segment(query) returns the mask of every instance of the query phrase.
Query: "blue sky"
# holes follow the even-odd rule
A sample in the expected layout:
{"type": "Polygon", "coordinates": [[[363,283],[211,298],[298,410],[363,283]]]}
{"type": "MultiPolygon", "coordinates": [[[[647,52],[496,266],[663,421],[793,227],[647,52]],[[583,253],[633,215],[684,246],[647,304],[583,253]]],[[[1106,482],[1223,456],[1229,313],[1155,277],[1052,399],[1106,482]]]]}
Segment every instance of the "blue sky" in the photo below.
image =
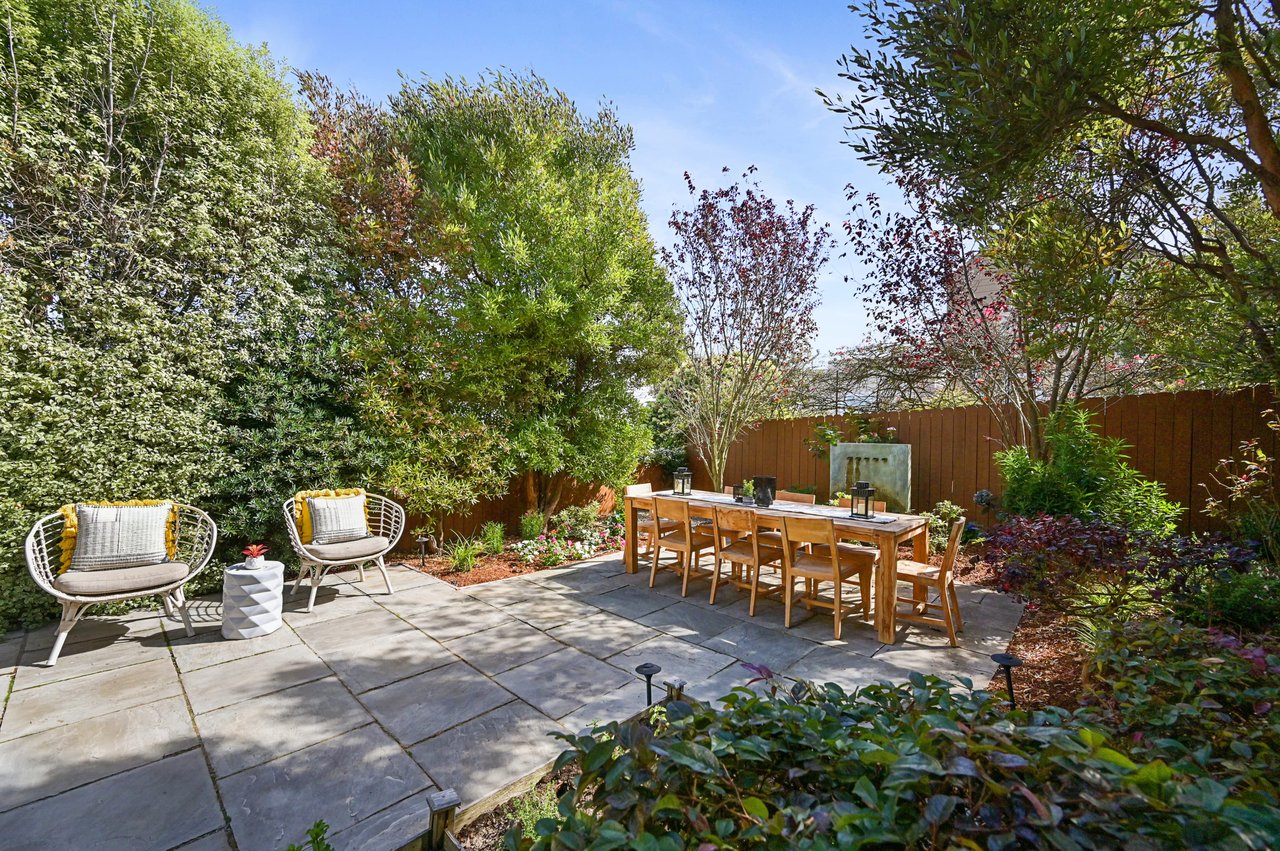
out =
{"type": "MultiPolygon", "coordinates": [[[[689,198],[681,176],[687,169],[701,186],[719,181],[721,166],[729,166],[735,176],[754,163],[764,189],[775,197],[813,204],[836,233],[846,214],[844,184],[892,195],[882,177],[858,161],[843,141],[842,120],[825,109],[814,88],[838,89],[836,60],[862,34],[858,18],[839,0],[792,0],[788,2],[547,2],[334,2],[310,0],[220,0],[209,5],[241,42],[264,43],[293,67],[317,70],[379,99],[399,88],[399,74],[473,77],[487,68],[531,69],[571,96],[583,111],[606,99],[635,130],[634,169],[643,186],[645,207],[655,239],[666,245],[670,210],[689,198]]],[[[823,351],[859,342],[865,331],[864,311],[845,275],[860,278],[858,269],[836,249],[824,277],[818,348],[823,351]]]]}

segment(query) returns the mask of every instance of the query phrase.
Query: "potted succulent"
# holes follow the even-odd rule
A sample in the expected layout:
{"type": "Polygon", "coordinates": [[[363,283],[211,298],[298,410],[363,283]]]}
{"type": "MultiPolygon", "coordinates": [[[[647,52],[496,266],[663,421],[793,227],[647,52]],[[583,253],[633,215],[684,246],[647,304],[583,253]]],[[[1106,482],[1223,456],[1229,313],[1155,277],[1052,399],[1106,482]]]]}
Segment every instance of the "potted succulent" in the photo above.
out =
{"type": "Polygon", "coordinates": [[[265,563],[265,555],[268,551],[268,547],[263,544],[252,544],[243,548],[242,552],[245,557],[244,566],[246,570],[254,570],[262,568],[265,563]]]}

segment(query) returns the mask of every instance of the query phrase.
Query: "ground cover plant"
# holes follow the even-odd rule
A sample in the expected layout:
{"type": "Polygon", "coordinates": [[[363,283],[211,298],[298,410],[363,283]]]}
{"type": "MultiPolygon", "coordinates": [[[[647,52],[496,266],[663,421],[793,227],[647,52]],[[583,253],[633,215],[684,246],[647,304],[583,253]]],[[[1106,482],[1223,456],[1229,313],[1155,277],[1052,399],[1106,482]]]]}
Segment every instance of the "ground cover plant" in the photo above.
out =
{"type": "Polygon", "coordinates": [[[556,817],[539,821],[535,840],[509,832],[507,848],[831,848],[867,845],[937,848],[1086,847],[1270,847],[1280,835],[1276,761],[1280,748],[1280,718],[1270,709],[1280,697],[1280,658],[1271,644],[1249,644],[1200,628],[1144,621],[1108,635],[1094,661],[1100,690],[1090,707],[1010,712],[998,697],[916,674],[906,684],[871,686],[851,694],[832,684],[781,683],[760,669],[762,694],[741,687],[727,698],[723,710],[675,701],[656,714],[651,725],[608,725],[588,735],[564,737],[571,748],[559,761],[582,771],[576,787],[561,798],[556,817]]]}

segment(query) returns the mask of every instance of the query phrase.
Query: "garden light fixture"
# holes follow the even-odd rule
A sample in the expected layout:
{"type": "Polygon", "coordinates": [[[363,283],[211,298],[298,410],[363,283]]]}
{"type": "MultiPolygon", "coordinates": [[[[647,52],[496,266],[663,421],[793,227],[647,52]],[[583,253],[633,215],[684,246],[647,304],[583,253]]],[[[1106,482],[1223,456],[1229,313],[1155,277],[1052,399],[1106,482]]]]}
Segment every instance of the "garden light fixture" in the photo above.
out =
{"type": "Polygon", "coordinates": [[[685,467],[680,467],[673,473],[673,493],[678,496],[690,496],[692,492],[692,473],[685,467]]]}
{"type": "Polygon", "coordinates": [[[1023,663],[1021,659],[1009,653],[996,653],[990,657],[999,667],[1005,674],[1006,686],[1011,709],[1016,709],[1016,705],[1014,695],[1012,672],[1013,668],[1020,667],[1023,663]]]}
{"type": "Polygon", "coordinates": [[[654,663],[650,662],[646,662],[640,664],[635,668],[636,672],[645,678],[646,682],[647,705],[653,705],[652,692],[652,681],[654,676],[662,671],[661,667],[654,663]]]}

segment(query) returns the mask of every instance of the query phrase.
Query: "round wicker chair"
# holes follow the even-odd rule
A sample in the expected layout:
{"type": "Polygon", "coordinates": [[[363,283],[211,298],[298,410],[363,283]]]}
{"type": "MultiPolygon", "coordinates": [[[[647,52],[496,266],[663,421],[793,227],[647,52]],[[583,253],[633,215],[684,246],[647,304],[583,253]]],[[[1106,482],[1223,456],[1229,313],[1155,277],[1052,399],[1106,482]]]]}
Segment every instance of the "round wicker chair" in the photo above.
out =
{"type": "Polygon", "coordinates": [[[328,545],[303,544],[295,519],[295,498],[286,499],[282,507],[292,546],[300,562],[300,571],[292,589],[296,592],[306,577],[311,577],[310,595],[306,611],[312,612],[318,588],[326,573],[334,567],[357,566],[361,583],[365,580],[364,566],[372,562],[381,572],[389,596],[395,592],[387,572],[384,558],[394,547],[402,534],[405,523],[405,510],[392,499],[366,492],[366,500],[370,537],[360,540],[328,545]]]}
{"type": "MultiPolygon", "coordinates": [[[[28,569],[33,579],[40,588],[60,601],[62,612],[54,644],[46,665],[55,665],[69,632],[91,605],[154,596],[159,597],[168,616],[172,617],[175,609],[180,613],[188,636],[194,635],[183,587],[207,566],[212,556],[217,537],[217,526],[206,513],[192,506],[176,503],[178,514],[176,553],[172,563],[183,565],[186,569],[180,579],[169,579],[162,584],[109,593],[92,594],[68,592],[57,586],[67,584],[60,580],[61,546],[65,517],[60,513],[50,514],[37,521],[26,538],[25,550],[28,569]]],[[[92,571],[96,574],[110,575],[110,571],[92,571]]]]}

